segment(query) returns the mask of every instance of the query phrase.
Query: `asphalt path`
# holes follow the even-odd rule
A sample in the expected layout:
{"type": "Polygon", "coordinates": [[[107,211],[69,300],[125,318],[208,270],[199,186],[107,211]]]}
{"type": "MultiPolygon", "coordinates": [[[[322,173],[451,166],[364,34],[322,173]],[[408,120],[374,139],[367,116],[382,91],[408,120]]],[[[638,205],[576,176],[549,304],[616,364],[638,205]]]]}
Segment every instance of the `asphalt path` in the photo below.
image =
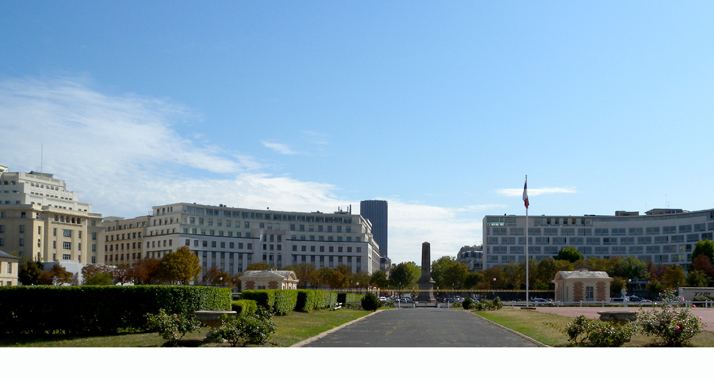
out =
{"type": "Polygon", "coordinates": [[[535,343],[521,336],[478,317],[472,313],[461,310],[428,308],[384,310],[328,334],[302,346],[307,347],[538,347],[535,343]]]}

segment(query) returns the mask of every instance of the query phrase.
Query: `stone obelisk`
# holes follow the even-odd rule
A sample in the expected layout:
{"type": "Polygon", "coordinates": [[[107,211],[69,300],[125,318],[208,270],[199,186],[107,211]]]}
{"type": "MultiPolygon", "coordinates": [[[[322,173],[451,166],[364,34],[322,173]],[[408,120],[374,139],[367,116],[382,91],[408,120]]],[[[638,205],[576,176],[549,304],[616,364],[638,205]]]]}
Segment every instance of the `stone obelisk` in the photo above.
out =
{"type": "Polygon", "coordinates": [[[417,298],[417,301],[432,302],[436,302],[433,292],[433,287],[435,282],[431,277],[431,272],[430,267],[431,263],[430,254],[430,243],[424,242],[422,246],[421,276],[417,283],[420,291],[417,298]]]}

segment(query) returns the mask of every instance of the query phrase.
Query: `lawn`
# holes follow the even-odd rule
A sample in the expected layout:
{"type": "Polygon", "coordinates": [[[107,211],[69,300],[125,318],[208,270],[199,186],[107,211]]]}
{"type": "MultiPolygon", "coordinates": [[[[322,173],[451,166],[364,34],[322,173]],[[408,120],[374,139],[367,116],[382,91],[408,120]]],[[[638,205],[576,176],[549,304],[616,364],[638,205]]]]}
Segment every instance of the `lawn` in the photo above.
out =
{"type": "MultiPolygon", "coordinates": [[[[568,323],[575,319],[570,317],[541,313],[531,310],[524,310],[510,307],[506,307],[496,311],[477,311],[476,314],[501,325],[521,333],[549,346],[560,347],[564,347],[569,346],[567,335],[560,330],[568,323]]],[[[714,333],[710,331],[704,331],[691,340],[693,347],[714,347],[714,333]]],[[[626,343],[623,347],[651,347],[655,346],[653,343],[654,338],[639,333],[634,335],[630,342],[626,343]]]]}
{"type": "MultiPolygon", "coordinates": [[[[341,309],[335,311],[323,310],[306,313],[294,312],[284,316],[274,316],[273,320],[277,327],[276,333],[272,335],[269,342],[266,346],[288,346],[370,313],[364,310],[341,309]]],[[[0,346],[5,347],[161,347],[166,342],[156,333],[131,333],[97,337],[74,337],[56,336],[37,338],[0,338],[0,346]]],[[[229,346],[229,344],[219,344],[205,341],[205,336],[209,329],[205,326],[201,331],[188,334],[181,340],[180,345],[186,347],[206,347],[229,346]]]]}

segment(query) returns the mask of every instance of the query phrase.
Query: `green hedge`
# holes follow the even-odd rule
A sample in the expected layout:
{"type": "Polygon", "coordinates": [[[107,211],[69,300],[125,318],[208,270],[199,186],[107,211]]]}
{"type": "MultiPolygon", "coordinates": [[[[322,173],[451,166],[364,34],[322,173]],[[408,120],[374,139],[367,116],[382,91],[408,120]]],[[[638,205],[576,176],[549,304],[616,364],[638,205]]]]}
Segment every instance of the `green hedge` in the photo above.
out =
{"type": "Polygon", "coordinates": [[[249,300],[240,300],[232,301],[232,310],[237,312],[238,316],[245,316],[254,314],[257,310],[257,303],[253,300],[249,300]]]}
{"type": "Polygon", "coordinates": [[[350,293],[338,293],[337,296],[337,301],[338,303],[342,303],[344,305],[348,303],[360,303],[362,299],[363,299],[365,295],[350,293]]]}
{"type": "Polygon", "coordinates": [[[261,306],[273,312],[277,315],[284,315],[296,309],[296,306],[298,298],[298,290],[247,290],[242,292],[242,298],[248,300],[254,300],[258,306],[261,306]]]}
{"type": "Polygon", "coordinates": [[[136,329],[141,330],[146,328],[146,313],[154,314],[163,308],[169,313],[190,314],[197,310],[231,310],[231,297],[229,289],[197,286],[171,286],[149,285],[146,286],[84,286],[78,287],[56,286],[34,286],[0,287],[0,334],[43,334],[62,333],[72,335],[92,335],[113,334],[125,329],[136,329]]]}

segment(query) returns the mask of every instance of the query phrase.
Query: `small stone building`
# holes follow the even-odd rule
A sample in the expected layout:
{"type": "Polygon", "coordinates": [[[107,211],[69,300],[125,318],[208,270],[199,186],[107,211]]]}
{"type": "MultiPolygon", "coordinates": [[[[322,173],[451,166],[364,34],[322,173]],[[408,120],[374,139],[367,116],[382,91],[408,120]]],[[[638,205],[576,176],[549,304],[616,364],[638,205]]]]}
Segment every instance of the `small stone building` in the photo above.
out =
{"type": "Polygon", "coordinates": [[[244,272],[243,276],[240,277],[241,285],[241,290],[274,289],[297,289],[298,280],[294,271],[265,270],[260,271],[254,270],[244,272]]]}
{"type": "Polygon", "coordinates": [[[19,258],[4,252],[0,250],[0,286],[17,286],[18,284],[19,262],[19,258]]]}
{"type": "Polygon", "coordinates": [[[561,271],[557,272],[553,281],[555,285],[555,301],[566,302],[571,302],[590,301],[597,302],[601,301],[610,302],[610,284],[612,280],[605,271],[589,271],[584,269],[575,271],[561,271]]]}

